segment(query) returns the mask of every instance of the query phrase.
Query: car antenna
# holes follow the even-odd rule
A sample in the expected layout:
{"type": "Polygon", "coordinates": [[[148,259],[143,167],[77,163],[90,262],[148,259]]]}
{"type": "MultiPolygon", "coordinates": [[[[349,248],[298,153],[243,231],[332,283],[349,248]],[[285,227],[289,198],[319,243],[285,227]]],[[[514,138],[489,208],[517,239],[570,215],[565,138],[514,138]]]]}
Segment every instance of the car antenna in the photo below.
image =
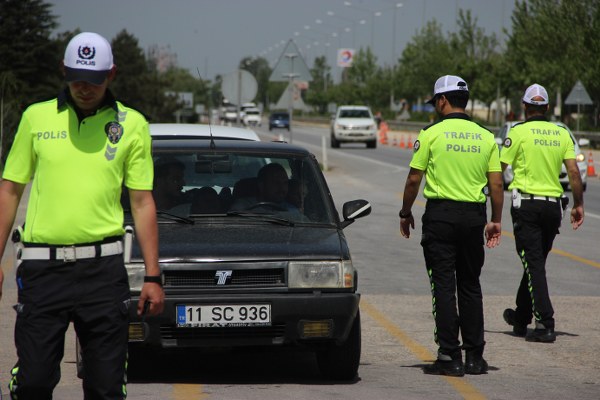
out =
{"type": "MultiPolygon", "coordinates": [[[[212,134],[211,125],[211,115],[208,115],[208,125],[210,137],[210,142],[209,146],[211,150],[215,150],[216,146],[215,145],[214,139],[212,134]]],[[[202,80],[200,72],[198,66],[197,68],[197,72],[200,80],[202,80]]]]}

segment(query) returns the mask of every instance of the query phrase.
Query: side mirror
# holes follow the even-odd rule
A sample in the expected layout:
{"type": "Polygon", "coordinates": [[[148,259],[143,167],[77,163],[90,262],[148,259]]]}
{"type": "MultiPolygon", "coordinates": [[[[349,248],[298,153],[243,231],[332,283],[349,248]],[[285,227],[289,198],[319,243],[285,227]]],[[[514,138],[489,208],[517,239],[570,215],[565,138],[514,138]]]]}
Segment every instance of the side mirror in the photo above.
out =
{"type": "Polygon", "coordinates": [[[359,199],[344,203],[343,208],[343,215],[344,221],[341,223],[342,229],[353,223],[355,219],[360,218],[366,216],[370,214],[372,209],[370,203],[365,200],[359,199]]]}

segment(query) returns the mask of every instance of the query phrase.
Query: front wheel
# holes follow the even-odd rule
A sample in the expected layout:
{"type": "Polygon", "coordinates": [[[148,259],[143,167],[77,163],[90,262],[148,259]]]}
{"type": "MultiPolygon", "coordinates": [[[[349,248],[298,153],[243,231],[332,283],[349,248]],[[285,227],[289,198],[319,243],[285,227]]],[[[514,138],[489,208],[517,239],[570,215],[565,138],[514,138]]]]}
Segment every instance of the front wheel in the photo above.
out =
{"type": "Polygon", "coordinates": [[[331,135],[331,148],[338,148],[340,147],[340,143],[335,137],[333,133],[331,135]]]}
{"type": "Polygon", "coordinates": [[[356,379],[357,373],[359,367],[361,354],[361,332],[360,311],[358,311],[348,337],[345,342],[339,345],[335,344],[330,345],[326,348],[317,351],[317,362],[320,372],[325,378],[333,380],[341,380],[350,381],[356,379]]]}

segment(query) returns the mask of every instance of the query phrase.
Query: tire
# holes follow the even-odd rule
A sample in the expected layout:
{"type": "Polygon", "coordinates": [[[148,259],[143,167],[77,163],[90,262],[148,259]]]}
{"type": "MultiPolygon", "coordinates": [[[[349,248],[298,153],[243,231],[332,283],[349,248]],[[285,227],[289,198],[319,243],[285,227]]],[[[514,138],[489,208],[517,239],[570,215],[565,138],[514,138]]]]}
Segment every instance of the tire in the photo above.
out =
{"type": "Polygon", "coordinates": [[[317,363],[322,376],[327,379],[332,380],[352,381],[356,379],[361,357],[361,332],[360,311],[358,311],[349,334],[345,342],[340,345],[334,344],[329,345],[327,348],[318,350],[316,354],[317,358],[317,363]]]}
{"type": "Polygon", "coordinates": [[[331,148],[339,148],[340,146],[340,142],[335,138],[333,134],[331,134],[331,148]]]}
{"type": "Polygon", "coordinates": [[[377,142],[375,139],[374,141],[370,141],[366,142],[367,148],[376,148],[377,146],[377,142]]]}

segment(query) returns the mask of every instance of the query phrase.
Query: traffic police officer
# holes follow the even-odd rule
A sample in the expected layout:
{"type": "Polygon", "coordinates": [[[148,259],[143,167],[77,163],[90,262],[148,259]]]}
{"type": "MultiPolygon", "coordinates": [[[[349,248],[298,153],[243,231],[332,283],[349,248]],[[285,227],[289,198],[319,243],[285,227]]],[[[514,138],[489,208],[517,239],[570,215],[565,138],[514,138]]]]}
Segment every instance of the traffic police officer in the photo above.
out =
{"type": "Polygon", "coordinates": [[[506,309],[503,316],[506,322],[513,327],[513,331],[516,336],[526,336],[526,340],[537,342],[554,342],[556,337],[554,330],[555,325],[553,308],[549,296],[546,276],[545,263],[561,223],[562,213],[566,208],[568,197],[562,197],[563,190],[559,180],[562,163],[566,166],[573,195],[573,207],[571,211],[571,221],[573,229],[577,229],[583,222],[584,217],[582,184],[579,170],[575,159],[574,144],[568,132],[556,124],[549,122],[545,116],[548,109],[548,93],[540,84],[533,84],[526,90],[522,100],[525,110],[526,121],[515,125],[510,131],[504,143],[500,159],[503,170],[510,164],[514,173],[514,179],[508,188],[512,190],[512,202],[511,213],[517,253],[522,262],[524,271],[516,299],[516,310],[506,309]],[[535,316],[535,329],[527,336],[527,326],[532,320],[535,316]]]}
{"type": "Polygon", "coordinates": [[[479,279],[484,260],[484,230],[488,247],[494,247],[500,243],[503,191],[498,149],[492,133],[471,120],[464,110],[470,96],[466,82],[458,76],[445,75],[439,78],[434,85],[434,97],[428,102],[433,105],[441,120],[426,127],[421,131],[414,145],[414,152],[405,186],[402,208],[400,212],[400,227],[402,236],[409,238],[410,228],[414,228],[414,220],[411,209],[417,195],[424,174],[426,178],[423,195],[427,200],[424,214],[421,243],[423,250],[433,298],[433,313],[435,320],[435,340],[439,347],[437,360],[424,368],[424,373],[457,376],[486,373],[489,365],[483,358],[485,342],[482,294],[479,279]],[[491,221],[487,224],[485,187],[490,191],[492,212],[491,221]],[[466,353],[464,365],[459,338],[459,329],[463,340],[462,348],[466,353]],[[458,293],[458,313],[455,294],[458,293]]]}
{"type": "Polygon", "coordinates": [[[19,262],[16,272],[18,295],[15,341],[18,359],[9,386],[12,398],[21,400],[34,399],[51,399],[53,390],[60,378],[60,363],[63,356],[65,332],[72,321],[82,347],[85,375],[83,386],[85,399],[122,399],[126,397],[125,379],[128,330],[129,285],[123,258],[123,210],[119,202],[123,183],[128,188],[132,212],[145,264],[148,283],[144,284],[138,306],[139,313],[147,303],[150,316],[162,312],[164,299],[158,263],[158,240],[155,205],[152,196],[153,169],[150,138],[147,121],[140,113],[115,100],[108,88],[116,72],[109,42],[97,33],[84,32],[73,37],[66,49],[63,64],[68,87],[55,99],[30,105],[23,114],[5,168],[0,190],[0,259],[4,251],[25,186],[33,177],[22,238],[24,248],[17,255],[19,262]]]}

